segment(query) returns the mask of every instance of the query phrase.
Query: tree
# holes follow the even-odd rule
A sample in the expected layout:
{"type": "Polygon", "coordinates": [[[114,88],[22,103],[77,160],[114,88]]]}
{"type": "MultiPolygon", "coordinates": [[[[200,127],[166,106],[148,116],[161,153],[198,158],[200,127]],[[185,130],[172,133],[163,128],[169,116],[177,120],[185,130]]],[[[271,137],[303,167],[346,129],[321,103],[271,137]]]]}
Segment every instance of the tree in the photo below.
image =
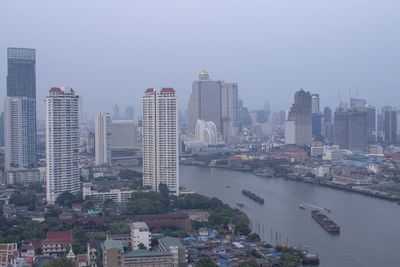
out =
{"type": "Polygon", "coordinates": [[[41,183],[39,182],[32,182],[34,183],[30,183],[28,187],[28,189],[35,190],[36,190],[37,193],[41,193],[44,192],[44,189],[41,183]]]}
{"type": "Polygon", "coordinates": [[[138,248],[143,250],[147,250],[146,246],[142,243],[139,243],[138,248]]]}
{"type": "Polygon", "coordinates": [[[66,258],[56,258],[58,259],[54,259],[47,263],[42,266],[44,267],[73,267],[73,262],[66,258]]]}
{"type": "Polygon", "coordinates": [[[75,240],[72,246],[74,253],[79,254],[81,254],[85,252],[86,245],[88,241],[87,234],[82,227],[76,226],[72,229],[72,235],[75,240]]]}
{"type": "Polygon", "coordinates": [[[71,207],[72,203],[79,203],[83,202],[82,192],[75,195],[67,191],[65,192],[64,192],[57,197],[56,202],[58,204],[61,206],[66,207],[71,207]]]}
{"type": "Polygon", "coordinates": [[[161,183],[159,186],[159,190],[162,197],[163,202],[166,208],[167,209],[168,209],[170,205],[170,201],[168,188],[166,184],[161,183]]]}
{"type": "Polygon", "coordinates": [[[254,259],[250,259],[244,262],[239,263],[239,267],[258,267],[260,266],[254,259]]]}
{"type": "Polygon", "coordinates": [[[195,266],[198,267],[218,267],[218,265],[214,263],[211,259],[207,258],[202,258],[198,261],[197,261],[195,266]]]}
{"type": "Polygon", "coordinates": [[[256,233],[251,233],[248,237],[249,241],[254,242],[259,242],[261,240],[260,236],[256,233]]]}

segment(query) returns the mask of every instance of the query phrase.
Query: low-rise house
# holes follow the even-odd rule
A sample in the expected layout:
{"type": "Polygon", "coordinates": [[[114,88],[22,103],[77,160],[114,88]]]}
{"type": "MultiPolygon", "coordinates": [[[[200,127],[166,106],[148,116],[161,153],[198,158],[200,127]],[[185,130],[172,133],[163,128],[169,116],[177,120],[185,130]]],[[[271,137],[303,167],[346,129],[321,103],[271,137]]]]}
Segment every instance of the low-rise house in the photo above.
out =
{"type": "Polygon", "coordinates": [[[72,244],[74,240],[72,236],[72,231],[65,231],[61,232],[47,232],[46,237],[46,239],[41,242],[42,253],[43,255],[48,256],[52,254],[63,255],[72,244]]]}

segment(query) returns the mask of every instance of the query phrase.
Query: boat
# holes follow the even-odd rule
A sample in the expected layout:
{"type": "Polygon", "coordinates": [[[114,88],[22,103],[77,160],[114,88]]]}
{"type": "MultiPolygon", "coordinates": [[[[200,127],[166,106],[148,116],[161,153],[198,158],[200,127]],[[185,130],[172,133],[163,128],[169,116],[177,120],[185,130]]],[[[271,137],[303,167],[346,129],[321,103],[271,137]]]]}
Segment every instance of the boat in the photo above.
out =
{"type": "Polygon", "coordinates": [[[264,199],[260,197],[254,193],[248,190],[241,190],[242,194],[251,199],[255,201],[260,204],[264,204],[264,199]]]}
{"type": "Polygon", "coordinates": [[[237,206],[242,207],[245,205],[239,201],[238,201],[236,202],[237,206]]]}
{"type": "Polygon", "coordinates": [[[230,186],[228,185],[226,185],[226,188],[230,188],[230,186]]]}
{"type": "Polygon", "coordinates": [[[325,211],[329,213],[331,213],[331,210],[330,210],[326,208],[324,208],[325,211]]]}
{"type": "Polygon", "coordinates": [[[326,230],[330,233],[337,233],[337,235],[340,231],[340,227],[334,222],[319,210],[312,210],[311,212],[311,216],[326,230]]]}
{"type": "Polygon", "coordinates": [[[302,204],[298,204],[298,207],[301,209],[306,209],[302,204]]]}

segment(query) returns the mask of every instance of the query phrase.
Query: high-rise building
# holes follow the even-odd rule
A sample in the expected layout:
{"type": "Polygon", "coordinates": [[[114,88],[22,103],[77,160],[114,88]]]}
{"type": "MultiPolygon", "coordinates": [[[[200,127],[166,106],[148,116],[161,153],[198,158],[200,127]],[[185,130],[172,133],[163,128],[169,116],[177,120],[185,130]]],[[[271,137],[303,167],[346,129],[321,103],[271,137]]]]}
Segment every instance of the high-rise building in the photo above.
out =
{"type": "Polygon", "coordinates": [[[125,119],[128,120],[133,120],[131,121],[135,120],[134,115],[134,107],[130,106],[128,106],[127,108],[126,106],[125,113],[125,119]]]}
{"type": "Polygon", "coordinates": [[[312,113],[312,135],[314,139],[320,141],[322,137],[322,114],[320,113],[312,113]]]}
{"type": "Polygon", "coordinates": [[[351,98],[350,101],[350,109],[353,110],[357,109],[361,109],[365,107],[367,103],[366,100],[362,99],[351,98]]]}
{"type": "Polygon", "coordinates": [[[0,147],[3,147],[4,145],[4,112],[1,112],[0,115],[0,147]]]}
{"type": "Polygon", "coordinates": [[[368,143],[375,143],[377,140],[377,129],[376,124],[377,126],[376,120],[377,122],[376,113],[376,107],[371,105],[366,105],[365,107],[367,115],[367,139],[368,143]]]}
{"type": "Polygon", "coordinates": [[[311,145],[312,139],[312,98],[309,92],[305,92],[302,88],[301,90],[295,93],[294,102],[292,106],[288,112],[287,117],[285,129],[285,144],[294,144],[300,146],[307,145],[311,145]]]}
{"type": "Polygon", "coordinates": [[[143,170],[143,185],[151,187],[154,191],[159,191],[160,184],[165,184],[170,192],[179,195],[178,150],[177,100],[174,89],[170,88],[148,88],[145,92],[142,102],[142,136],[143,170]]]}
{"type": "Polygon", "coordinates": [[[324,117],[324,123],[330,123],[332,120],[332,112],[331,108],[327,107],[325,107],[324,110],[323,119],[324,117]]]}
{"type": "Polygon", "coordinates": [[[351,110],[347,110],[340,107],[335,111],[334,120],[334,141],[335,145],[338,145],[340,149],[347,149],[357,151],[361,151],[365,149],[367,144],[367,113],[364,111],[360,111],[357,109],[351,110]]]}
{"type": "Polygon", "coordinates": [[[214,122],[210,121],[198,120],[197,123],[195,131],[195,139],[202,142],[207,145],[216,145],[217,143],[217,130],[214,122]]]}
{"type": "Polygon", "coordinates": [[[48,204],[54,204],[58,196],[64,192],[70,192],[74,194],[78,192],[80,188],[79,177],[79,160],[78,156],[79,142],[79,133],[78,112],[79,98],[75,93],[73,89],[64,87],[52,87],[45,100],[46,108],[46,198],[48,204]]]}
{"type": "Polygon", "coordinates": [[[224,136],[225,143],[230,143],[231,137],[237,135],[237,122],[238,100],[238,87],[237,83],[227,83],[221,82],[221,114],[222,128],[221,130],[224,136]]]}
{"type": "Polygon", "coordinates": [[[385,107],[384,110],[384,141],[388,143],[392,143],[396,142],[397,138],[396,133],[397,135],[397,113],[395,109],[396,108],[389,107],[385,107]]]}
{"type": "Polygon", "coordinates": [[[5,119],[4,123],[5,127],[4,135],[5,139],[5,169],[26,168],[34,167],[36,160],[36,131],[31,131],[34,127],[35,121],[35,110],[35,99],[24,97],[6,97],[4,104],[4,113],[5,119]]]}
{"type": "Polygon", "coordinates": [[[96,165],[107,164],[111,164],[111,118],[110,114],[106,113],[97,113],[95,117],[95,161],[96,165]]]}
{"type": "Polygon", "coordinates": [[[113,108],[112,119],[113,120],[118,120],[120,119],[120,115],[119,106],[115,104],[113,108]]]}
{"type": "Polygon", "coordinates": [[[221,81],[216,81],[210,80],[207,72],[201,71],[198,80],[193,82],[192,87],[192,92],[190,96],[188,108],[188,124],[190,132],[194,132],[196,124],[198,119],[202,119],[208,121],[213,121],[217,128],[218,132],[222,133],[221,112],[221,81]]]}
{"type": "Polygon", "coordinates": [[[111,129],[111,149],[133,149],[137,148],[138,144],[137,131],[137,125],[135,121],[131,120],[115,120],[110,123],[112,124],[111,129]]]}
{"type": "Polygon", "coordinates": [[[33,167],[36,162],[36,68],[36,58],[34,49],[20,48],[8,48],[7,52],[8,62],[7,87],[7,97],[5,100],[4,120],[5,164],[6,168],[26,168],[33,167]]]}
{"type": "Polygon", "coordinates": [[[312,111],[313,115],[315,113],[319,113],[320,111],[320,99],[319,94],[313,94],[311,95],[312,101],[311,99],[312,103],[312,111]]]}

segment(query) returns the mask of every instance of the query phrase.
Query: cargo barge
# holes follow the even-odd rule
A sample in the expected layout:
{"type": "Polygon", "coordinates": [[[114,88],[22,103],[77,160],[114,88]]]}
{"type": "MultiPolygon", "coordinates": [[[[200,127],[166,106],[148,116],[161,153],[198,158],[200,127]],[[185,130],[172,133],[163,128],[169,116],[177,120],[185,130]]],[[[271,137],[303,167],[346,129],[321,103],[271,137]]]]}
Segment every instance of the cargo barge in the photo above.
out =
{"type": "Polygon", "coordinates": [[[251,199],[255,201],[260,204],[264,204],[264,199],[260,197],[252,192],[248,190],[242,190],[242,194],[251,199]]]}
{"type": "Polygon", "coordinates": [[[311,212],[311,216],[322,226],[329,232],[332,233],[339,233],[340,231],[340,227],[334,222],[319,210],[312,210],[311,212]]]}

